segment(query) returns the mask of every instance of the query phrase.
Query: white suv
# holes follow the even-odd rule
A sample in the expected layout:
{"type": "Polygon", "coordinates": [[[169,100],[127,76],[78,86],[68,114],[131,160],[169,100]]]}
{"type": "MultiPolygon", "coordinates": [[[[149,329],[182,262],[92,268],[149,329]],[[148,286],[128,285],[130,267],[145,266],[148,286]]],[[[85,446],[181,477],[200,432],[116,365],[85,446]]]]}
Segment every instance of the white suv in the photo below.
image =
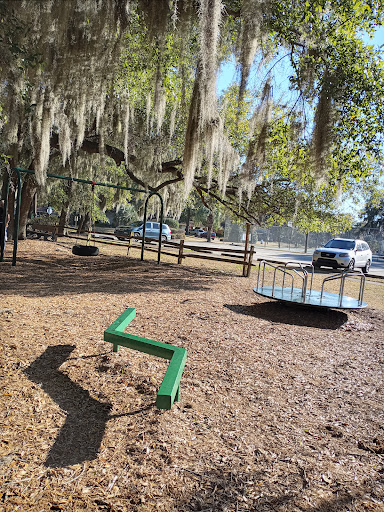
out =
{"type": "Polygon", "coordinates": [[[355,268],[362,268],[365,273],[368,273],[372,260],[372,253],[368,245],[365,241],[359,240],[337,238],[329,241],[322,247],[315,250],[312,259],[312,263],[315,268],[319,268],[322,266],[337,268],[347,268],[351,270],[355,268]]]}

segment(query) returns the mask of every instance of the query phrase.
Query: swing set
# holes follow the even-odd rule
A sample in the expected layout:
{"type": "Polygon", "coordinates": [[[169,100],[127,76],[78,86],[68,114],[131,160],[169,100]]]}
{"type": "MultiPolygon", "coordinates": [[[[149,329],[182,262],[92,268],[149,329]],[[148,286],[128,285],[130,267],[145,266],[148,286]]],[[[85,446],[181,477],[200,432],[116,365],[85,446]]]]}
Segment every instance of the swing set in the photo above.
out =
{"type": "MultiPolygon", "coordinates": [[[[47,173],[47,177],[76,182],[92,185],[92,191],[94,194],[95,186],[111,188],[147,194],[144,210],[143,229],[143,235],[141,244],[141,260],[144,259],[145,231],[147,216],[148,203],[151,197],[156,196],[160,199],[160,232],[158,242],[158,250],[157,263],[160,264],[162,239],[161,238],[163,223],[163,219],[164,205],[162,196],[157,192],[111,184],[112,183],[105,183],[58,175],[47,173]]],[[[22,174],[35,174],[35,170],[30,170],[19,168],[12,168],[10,176],[8,173],[6,180],[4,204],[4,212],[8,212],[8,202],[10,179],[13,173],[16,175],[16,189],[15,193],[16,199],[16,205],[14,219],[14,228],[13,237],[14,243],[13,247],[12,266],[16,266],[17,257],[21,199],[22,174]]],[[[4,247],[0,247],[0,262],[4,261],[4,247]]],[[[84,247],[83,250],[73,249],[74,254],[84,253],[84,247]]],[[[89,229],[87,240],[88,245],[91,233],[89,229]]],[[[3,223],[1,228],[5,231],[5,223],[3,223]]],[[[83,246],[74,246],[78,248],[83,246]]]]}

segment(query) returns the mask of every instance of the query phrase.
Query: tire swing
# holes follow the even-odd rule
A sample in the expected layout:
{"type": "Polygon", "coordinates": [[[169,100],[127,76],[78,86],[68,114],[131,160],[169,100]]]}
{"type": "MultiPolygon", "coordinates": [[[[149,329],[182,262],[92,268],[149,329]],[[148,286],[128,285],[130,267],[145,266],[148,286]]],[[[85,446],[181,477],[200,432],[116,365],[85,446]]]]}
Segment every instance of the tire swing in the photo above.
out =
{"type": "Polygon", "coordinates": [[[94,246],[89,245],[90,241],[90,235],[93,230],[93,212],[94,204],[95,186],[96,182],[94,180],[92,183],[92,203],[91,207],[90,230],[88,231],[87,244],[85,245],[74,245],[72,248],[72,252],[74,255],[85,256],[95,256],[99,255],[99,248],[94,245],[94,246]]]}
{"type": "Polygon", "coordinates": [[[80,245],[74,245],[72,249],[72,253],[76,255],[83,256],[97,256],[99,253],[99,248],[94,246],[80,245]]]}

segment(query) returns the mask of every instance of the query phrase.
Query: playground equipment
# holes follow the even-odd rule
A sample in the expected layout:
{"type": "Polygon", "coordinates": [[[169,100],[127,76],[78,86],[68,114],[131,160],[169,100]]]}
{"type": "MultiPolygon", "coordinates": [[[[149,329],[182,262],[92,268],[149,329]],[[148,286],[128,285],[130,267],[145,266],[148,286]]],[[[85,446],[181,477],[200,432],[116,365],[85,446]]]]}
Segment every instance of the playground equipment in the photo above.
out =
{"type": "Polygon", "coordinates": [[[157,408],[162,409],[171,409],[173,402],[179,400],[180,382],[182,373],[186,362],[187,350],[183,348],[164,343],[158,342],[123,332],[126,327],[136,316],[136,308],[128,308],[125,312],[116,319],[104,332],[104,340],[113,343],[113,351],[117,353],[119,345],[135,350],[170,360],[169,365],[157,395],[156,404],[157,408]]]}
{"type": "MultiPolygon", "coordinates": [[[[93,185],[91,190],[94,191],[94,187],[98,186],[110,188],[130,191],[147,194],[144,207],[144,217],[143,222],[144,226],[141,251],[141,260],[144,259],[145,229],[147,217],[148,202],[152,196],[156,196],[160,201],[160,234],[162,232],[164,205],[162,197],[159,193],[151,190],[146,190],[99,182],[81,179],[68,176],[64,176],[47,173],[47,177],[93,185]]],[[[10,179],[13,173],[16,175],[16,205],[14,221],[14,229],[13,238],[14,242],[13,247],[12,266],[16,266],[18,243],[19,225],[21,202],[22,178],[22,174],[36,174],[33,170],[18,168],[12,168],[10,175],[6,174],[5,189],[4,210],[8,211],[8,199],[10,184],[10,179]]],[[[92,249],[84,249],[88,246],[75,246],[75,254],[80,255],[78,252],[84,252],[81,255],[96,255],[96,251],[92,249]],[[89,250],[93,254],[88,254],[89,250]]],[[[159,237],[157,263],[160,263],[161,253],[161,247],[162,243],[161,236],[159,237]]],[[[0,262],[4,261],[4,250],[2,246],[0,249],[0,262]]]]}
{"type": "Polygon", "coordinates": [[[305,265],[295,262],[290,262],[278,264],[273,263],[266,260],[260,260],[259,265],[257,281],[257,285],[253,292],[259,295],[288,303],[294,303],[300,305],[319,307],[343,309],[354,309],[367,307],[367,303],[363,302],[363,298],[365,283],[365,276],[361,270],[346,270],[340,273],[325,277],[322,284],[321,291],[313,290],[314,267],[311,265],[305,265]],[[360,279],[360,286],[358,299],[344,295],[345,278],[352,276],[360,279]],[[325,291],[325,287],[328,282],[340,280],[339,293],[331,293],[325,291]],[[295,277],[300,280],[301,288],[295,288],[295,277]],[[272,285],[266,285],[266,280],[270,281],[272,277],[272,285]],[[287,279],[292,286],[285,286],[287,279]],[[267,268],[268,280],[266,277],[266,266],[267,268]],[[281,281],[281,286],[276,283],[281,281]],[[272,269],[272,273],[268,272],[272,269]]]}

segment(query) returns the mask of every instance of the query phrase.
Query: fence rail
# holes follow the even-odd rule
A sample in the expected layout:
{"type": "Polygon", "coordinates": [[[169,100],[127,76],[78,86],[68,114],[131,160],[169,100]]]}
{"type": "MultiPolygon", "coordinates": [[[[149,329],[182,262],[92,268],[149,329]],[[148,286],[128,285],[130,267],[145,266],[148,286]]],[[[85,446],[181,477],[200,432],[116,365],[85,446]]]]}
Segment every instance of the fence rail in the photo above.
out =
{"type": "MultiPolygon", "coordinates": [[[[173,241],[162,242],[161,249],[161,254],[177,258],[177,263],[180,264],[187,258],[191,258],[207,260],[240,265],[242,266],[242,273],[244,277],[249,277],[253,262],[253,257],[255,253],[254,245],[251,245],[249,249],[238,249],[214,247],[210,246],[210,243],[205,244],[193,245],[189,243],[185,243],[184,239],[177,242],[173,241]]],[[[142,237],[134,237],[130,235],[125,236],[125,241],[89,237],[95,234],[106,235],[102,232],[94,231],[90,234],[87,230],[80,233],[74,232],[74,227],[66,226],[67,232],[66,237],[84,241],[91,241],[95,243],[127,247],[127,257],[132,246],[132,240],[138,241],[142,242],[142,237]]],[[[153,239],[145,238],[144,251],[153,252],[158,252],[158,241],[153,239]]]]}

